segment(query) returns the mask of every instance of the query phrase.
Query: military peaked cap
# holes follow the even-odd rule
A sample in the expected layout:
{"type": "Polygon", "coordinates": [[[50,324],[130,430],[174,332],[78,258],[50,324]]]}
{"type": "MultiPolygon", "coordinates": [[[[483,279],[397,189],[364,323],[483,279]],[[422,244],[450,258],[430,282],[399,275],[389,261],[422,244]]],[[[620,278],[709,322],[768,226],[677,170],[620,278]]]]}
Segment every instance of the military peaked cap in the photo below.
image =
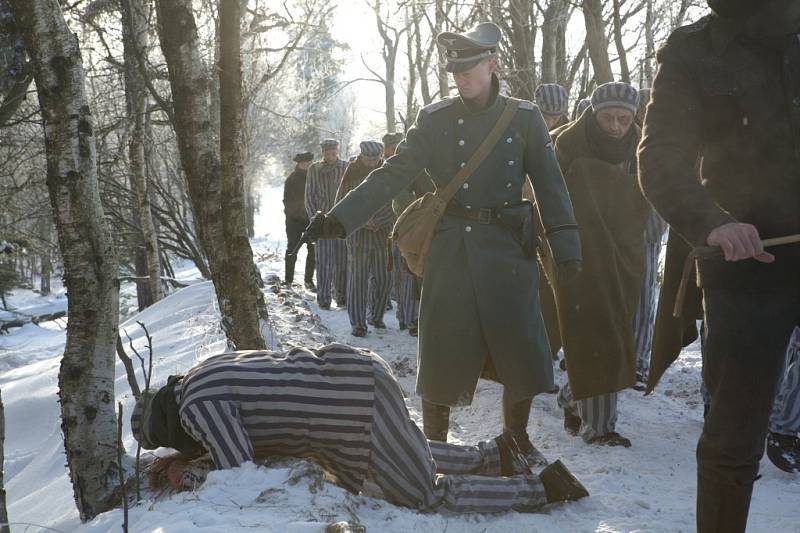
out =
{"type": "Polygon", "coordinates": [[[298,163],[312,161],[313,159],[313,154],[310,152],[305,152],[303,153],[299,153],[294,156],[293,161],[298,163]]]}
{"type": "Polygon", "coordinates": [[[339,146],[339,142],[335,139],[329,138],[321,141],[320,145],[322,150],[324,151],[325,150],[337,148],[339,146]]]}
{"type": "Polygon", "coordinates": [[[437,43],[445,48],[446,70],[452,73],[463,72],[472,68],[484,59],[495,55],[497,47],[502,35],[500,28],[492,22],[484,22],[477,25],[464,33],[442,32],[437,37],[437,43]]]}

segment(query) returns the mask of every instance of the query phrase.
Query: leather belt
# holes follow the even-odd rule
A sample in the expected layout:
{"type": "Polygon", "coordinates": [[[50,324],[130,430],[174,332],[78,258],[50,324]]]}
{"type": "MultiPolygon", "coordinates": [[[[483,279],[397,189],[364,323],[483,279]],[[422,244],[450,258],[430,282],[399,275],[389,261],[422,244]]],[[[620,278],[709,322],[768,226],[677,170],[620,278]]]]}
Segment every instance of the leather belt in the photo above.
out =
{"type": "Polygon", "coordinates": [[[468,209],[457,203],[448,203],[448,204],[445,210],[445,214],[475,221],[481,224],[487,225],[499,222],[498,217],[498,212],[497,208],[468,209]]]}

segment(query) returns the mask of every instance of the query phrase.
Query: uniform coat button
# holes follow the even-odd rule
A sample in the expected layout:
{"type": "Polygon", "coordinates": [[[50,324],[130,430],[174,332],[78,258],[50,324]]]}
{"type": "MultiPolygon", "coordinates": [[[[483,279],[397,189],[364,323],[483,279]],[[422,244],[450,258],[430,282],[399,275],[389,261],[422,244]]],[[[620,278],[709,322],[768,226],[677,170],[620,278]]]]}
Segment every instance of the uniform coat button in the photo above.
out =
{"type": "Polygon", "coordinates": [[[507,183],[506,187],[509,188],[511,188],[512,184],[511,183],[507,183]]]}
{"type": "Polygon", "coordinates": [[[471,232],[472,230],[471,226],[466,226],[465,229],[466,232],[471,232]]]}
{"type": "Polygon", "coordinates": [[[510,137],[506,139],[507,144],[508,143],[512,143],[512,138],[510,137]]]}
{"type": "Polygon", "coordinates": [[[512,160],[508,161],[508,165],[511,166],[515,165],[514,164],[514,162],[515,161],[512,160]]]}
{"type": "Polygon", "coordinates": [[[465,142],[464,140],[459,140],[458,142],[459,146],[464,146],[465,142]]]}
{"type": "Polygon", "coordinates": [[[459,119],[457,121],[459,125],[462,125],[464,122],[465,121],[461,118],[457,118],[459,119]]]}
{"type": "Polygon", "coordinates": [[[466,189],[465,190],[469,188],[469,184],[468,183],[464,183],[462,187],[464,188],[462,189],[466,189]]]}
{"type": "Polygon", "coordinates": [[[465,162],[461,162],[463,163],[460,163],[460,167],[464,168],[462,167],[464,167],[466,163],[465,162]]]}

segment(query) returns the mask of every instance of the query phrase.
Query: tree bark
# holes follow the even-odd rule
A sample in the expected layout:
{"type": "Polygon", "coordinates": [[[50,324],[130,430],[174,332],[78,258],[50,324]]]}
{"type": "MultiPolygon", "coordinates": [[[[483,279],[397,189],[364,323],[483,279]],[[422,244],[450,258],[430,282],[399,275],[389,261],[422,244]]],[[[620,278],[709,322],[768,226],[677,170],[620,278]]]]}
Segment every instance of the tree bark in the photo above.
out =
{"type": "Polygon", "coordinates": [[[226,292],[231,300],[232,334],[238,347],[249,349],[262,349],[266,347],[264,339],[261,334],[258,310],[265,303],[258,282],[248,235],[245,217],[245,197],[241,151],[242,89],[240,42],[241,0],[221,0],[219,6],[220,46],[218,66],[220,95],[220,142],[222,189],[223,223],[225,246],[223,265],[225,274],[226,292]]]}
{"type": "Polygon", "coordinates": [[[566,62],[564,46],[564,35],[569,4],[569,0],[550,0],[544,12],[542,27],[541,83],[561,83],[565,73],[561,65],[566,62]]]}
{"type": "Polygon", "coordinates": [[[149,29],[147,25],[149,8],[142,0],[122,0],[121,5],[125,72],[124,76],[129,132],[128,139],[128,151],[130,170],[135,191],[142,238],[144,262],[149,280],[147,285],[149,305],[158,301],[164,296],[160,279],[161,268],[158,239],[152,214],[148,179],[146,174],[145,151],[145,115],[147,111],[148,93],[143,76],[145,70],[137,63],[142,62],[148,43],[149,29]]]}
{"type": "Polygon", "coordinates": [[[626,48],[625,50],[622,35],[622,24],[620,10],[620,0],[613,0],[613,30],[615,45],[618,55],[620,66],[621,76],[621,80],[627,83],[631,82],[630,70],[628,65],[626,48]]]}
{"type": "MultiPolygon", "coordinates": [[[[255,297],[263,298],[261,291],[242,301],[230,287],[251,287],[257,271],[247,242],[247,252],[240,248],[235,258],[246,263],[246,279],[230,279],[236,276],[243,276],[244,267],[240,265],[231,272],[226,271],[226,217],[241,217],[241,212],[223,214],[223,204],[241,210],[243,197],[223,199],[223,188],[232,186],[223,184],[218,146],[215,141],[210,108],[209,76],[200,56],[199,38],[190,0],[157,0],[158,28],[161,47],[167,63],[175,113],[175,125],[181,163],[187,179],[189,194],[199,239],[206,254],[222,317],[222,325],[231,346],[240,349],[260,349],[265,346],[263,334],[257,336],[253,333],[265,328],[258,315],[265,317],[266,307],[251,306],[255,297]]],[[[230,246],[244,246],[240,239],[230,246]]]]}
{"type": "MultiPolygon", "coordinates": [[[[438,66],[437,71],[437,78],[439,86],[439,98],[441,99],[449,96],[449,84],[448,75],[443,61],[437,61],[438,66]]],[[[435,15],[434,40],[440,32],[444,30],[445,17],[444,0],[435,0],[435,15]]],[[[442,52],[438,44],[434,44],[441,57],[442,52]]]]}
{"type": "Polygon", "coordinates": [[[10,527],[8,524],[8,518],[6,502],[6,492],[4,486],[3,466],[4,462],[4,449],[5,429],[4,410],[1,393],[0,396],[0,533],[11,533],[10,527]]]}
{"type": "Polygon", "coordinates": [[[12,0],[11,4],[24,35],[33,69],[44,126],[47,168],[47,184],[64,265],[64,279],[69,296],[66,346],[59,373],[59,391],[66,458],[80,519],[87,520],[109,509],[109,497],[118,480],[117,462],[115,453],[114,372],[114,354],[118,323],[118,287],[116,262],[99,195],[94,125],[86,95],[84,74],[78,42],[67,26],[58,3],[52,0],[12,0]]]}
{"type": "Polygon", "coordinates": [[[653,63],[655,59],[654,19],[653,0],[647,0],[645,24],[645,38],[646,42],[645,51],[645,55],[643,63],[643,75],[645,82],[644,87],[652,87],[654,75],[653,63]]]}
{"type": "Polygon", "coordinates": [[[613,74],[610,63],[606,38],[605,26],[602,13],[603,5],[600,0],[583,0],[583,9],[586,31],[586,41],[589,54],[594,71],[594,79],[598,85],[613,81],[613,74]]]}
{"type": "Polygon", "coordinates": [[[533,100],[534,91],[537,84],[533,51],[533,26],[530,19],[533,8],[531,0],[510,0],[510,7],[511,31],[509,36],[511,47],[511,57],[513,58],[514,76],[508,78],[514,96],[528,100],[533,100]]]}

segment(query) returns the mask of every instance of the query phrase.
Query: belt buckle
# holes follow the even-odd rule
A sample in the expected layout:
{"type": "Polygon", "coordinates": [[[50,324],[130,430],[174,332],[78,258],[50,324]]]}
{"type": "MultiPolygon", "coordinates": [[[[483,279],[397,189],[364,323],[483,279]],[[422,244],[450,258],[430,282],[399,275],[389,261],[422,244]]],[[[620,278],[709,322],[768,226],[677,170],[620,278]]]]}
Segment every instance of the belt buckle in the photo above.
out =
{"type": "Polygon", "coordinates": [[[487,225],[492,223],[492,208],[481,208],[478,213],[478,222],[481,224],[487,225]]]}

